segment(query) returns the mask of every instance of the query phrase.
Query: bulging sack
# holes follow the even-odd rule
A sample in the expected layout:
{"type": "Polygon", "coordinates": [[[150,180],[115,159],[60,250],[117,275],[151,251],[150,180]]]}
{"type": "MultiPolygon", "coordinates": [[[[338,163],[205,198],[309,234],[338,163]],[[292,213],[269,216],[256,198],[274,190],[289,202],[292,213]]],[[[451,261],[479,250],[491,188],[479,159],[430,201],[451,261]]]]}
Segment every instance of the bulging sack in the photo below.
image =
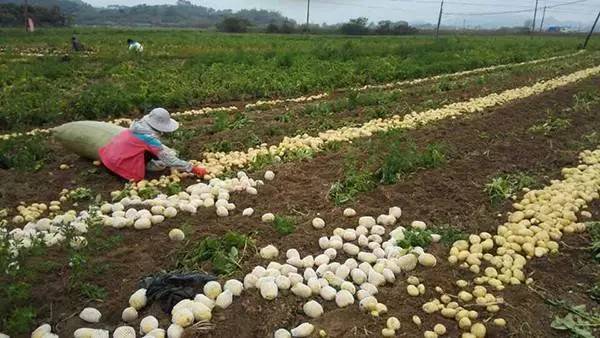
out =
{"type": "Polygon", "coordinates": [[[126,129],[125,128],[112,124],[104,122],[92,121],[77,121],[64,124],[52,129],[54,138],[62,144],[67,149],[83,157],[94,160],[99,160],[98,152],[100,148],[109,143],[111,139],[126,129]]]}

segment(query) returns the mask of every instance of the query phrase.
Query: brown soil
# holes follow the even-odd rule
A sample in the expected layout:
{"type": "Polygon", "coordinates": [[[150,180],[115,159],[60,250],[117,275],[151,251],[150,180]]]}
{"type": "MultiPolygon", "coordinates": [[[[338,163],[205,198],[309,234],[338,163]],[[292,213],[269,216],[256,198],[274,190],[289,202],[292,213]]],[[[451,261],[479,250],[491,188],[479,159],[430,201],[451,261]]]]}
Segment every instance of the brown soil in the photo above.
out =
{"type": "MultiPolygon", "coordinates": [[[[571,127],[547,137],[527,132],[530,126],[546,119],[546,110],[560,111],[573,105],[573,95],[581,90],[599,87],[600,79],[596,78],[464,119],[447,120],[406,134],[420,146],[441,140],[453,151],[449,163],[439,168],[417,172],[398,184],[378,187],[350,204],[362,215],[379,215],[395,204],[403,208],[402,224],[417,219],[433,224],[447,224],[468,231],[492,231],[505,218],[495,216],[510,210],[509,202],[498,208],[491,207],[482,187],[496,174],[524,170],[534,173],[545,182],[558,177],[561,168],[575,164],[581,136],[597,130],[600,124],[595,114],[600,108],[597,104],[591,112],[570,111],[571,127]]],[[[111,264],[108,272],[98,274],[93,282],[109,290],[107,301],[90,303],[104,314],[102,324],[94,325],[85,324],[74,315],[83,307],[77,295],[65,292],[69,270],[65,268],[54,270],[34,292],[35,304],[40,304],[40,322],[47,320],[56,325],[59,336],[69,336],[78,326],[114,328],[119,322],[120,314],[140,278],[172,266],[178,245],[169,242],[166,235],[170,227],[188,223],[194,226],[191,240],[195,241],[209,234],[222,234],[231,229],[244,233],[254,232],[258,248],[270,243],[277,246],[283,255],[288,248],[295,247],[303,254],[319,253],[316,240],[336,227],[347,227],[349,220],[341,218],[341,208],[334,206],[326,197],[332,183],[341,178],[345,153],[365,140],[336,152],[322,153],[313,160],[277,166],[277,180],[262,187],[257,196],[232,195],[239,211],[251,205],[257,212],[248,219],[237,214],[224,219],[217,218],[213,211],[202,210],[195,216],[183,216],[143,232],[107,229],[104,235],[120,234],[125,238],[118,248],[100,254],[92,260],[111,264]],[[281,237],[269,226],[259,222],[264,211],[297,216],[298,228],[292,235],[281,237]],[[313,230],[308,221],[318,214],[328,223],[325,230],[313,230]]],[[[308,319],[301,312],[302,301],[295,297],[282,296],[271,302],[264,301],[255,290],[248,290],[225,311],[215,311],[214,320],[216,327],[208,336],[215,337],[268,337],[279,327],[290,328],[308,319]]],[[[403,276],[394,285],[382,287],[377,298],[388,306],[390,315],[398,316],[402,323],[401,336],[418,337],[437,322],[446,324],[450,337],[458,336],[455,324],[436,315],[425,315],[420,309],[421,303],[435,296],[434,287],[439,286],[452,293],[457,292],[450,283],[465,274],[450,267],[443,259],[448,249],[436,244],[432,250],[440,259],[436,268],[415,270],[413,274],[424,278],[427,289],[426,296],[415,299],[407,296],[403,276]],[[423,329],[416,328],[409,319],[416,313],[424,320],[423,329]]],[[[585,251],[565,249],[560,255],[534,261],[527,268],[538,284],[553,297],[591,304],[584,292],[599,272],[585,251]]],[[[488,337],[560,337],[565,335],[549,328],[553,309],[522,285],[500,292],[509,305],[498,314],[508,320],[507,330],[488,326],[488,337]]],[[[361,313],[355,305],[340,310],[331,303],[324,303],[326,313],[319,319],[310,321],[333,337],[377,337],[387,316],[377,319],[361,313]]],[[[18,174],[9,177],[18,184],[9,184],[2,199],[54,198],[54,193],[74,179],[66,172],[56,172],[51,176],[41,173],[19,179],[18,174]]],[[[106,174],[75,179],[77,184],[87,183],[99,191],[107,191],[119,186],[115,179],[106,174]]],[[[244,271],[264,262],[253,254],[244,264],[244,271]]],[[[586,236],[569,236],[566,241],[573,246],[582,246],[586,236]]],[[[160,314],[160,310],[155,306],[141,311],[140,316],[160,314]]],[[[169,320],[165,314],[160,316],[161,327],[167,328],[169,320]]],[[[50,258],[64,256],[64,252],[51,252],[50,258]]],[[[381,137],[372,142],[386,142],[381,137]]],[[[233,277],[243,278],[241,271],[233,277]]],[[[86,164],[77,162],[78,169],[86,164]]]]}

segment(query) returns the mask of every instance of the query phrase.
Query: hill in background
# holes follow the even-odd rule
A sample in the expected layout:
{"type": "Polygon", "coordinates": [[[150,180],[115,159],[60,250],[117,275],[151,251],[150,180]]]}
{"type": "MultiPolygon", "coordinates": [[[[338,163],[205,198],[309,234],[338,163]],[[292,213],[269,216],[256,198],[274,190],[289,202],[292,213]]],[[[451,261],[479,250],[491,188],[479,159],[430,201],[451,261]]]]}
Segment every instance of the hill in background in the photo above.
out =
{"type": "MultiPolygon", "coordinates": [[[[105,8],[96,8],[80,0],[29,0],[29,5],[33,7],[43,7],[51,9],[56,7],[60,9],[61,14],[65,16],[66,22],[81,25],[108,25],[143,26],[195,27],[202,28],[213,27],[228,17],[235,17],[246,20],[253,25],[263,26],[273,23],[279,24],[292,21],[277,12],[253,9],[234,12],[230,10],[217,10],[206,7],[194,5],[188,1],[182,0],[178,1],[177,5],[164,5],[112,6],[105,8]]],[[[9,17],[16,22],[20,22],[19,18],[13,17],[20,15],[15,6],[3,6],[4,10],[0,9],[0,18],[5,18],[1,22],[10,25],[9,17]]],[[[22,5],[22,1],[14,0],[0,0],[0,5],[22,5]]]]}

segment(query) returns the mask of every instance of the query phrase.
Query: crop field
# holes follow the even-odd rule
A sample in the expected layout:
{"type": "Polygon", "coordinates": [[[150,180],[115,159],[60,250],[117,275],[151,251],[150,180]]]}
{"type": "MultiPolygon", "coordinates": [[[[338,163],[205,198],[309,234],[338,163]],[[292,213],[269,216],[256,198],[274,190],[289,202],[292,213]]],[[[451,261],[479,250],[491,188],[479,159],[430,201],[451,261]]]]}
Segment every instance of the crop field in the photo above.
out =
{"type": "Polygon", "coordinates": [[[184,30],[77,29],[80,40],[92,49],[79,55],[67,51],[72,30],[49,30],[30,35],[6,29],[0,37],[0,270],[0,332],[12,337],[428,337],[599,337],[600,321],[600,44],[593,39],[588,51],[577,51],[580,37],[504,36],[400,37],[348,37],[285,35],[230,35],[184,30]],[[52,128],[65,122],[90,119],[125,125],[157,106],[167,107],[182,126],[163,140],[181,155],[208,168],[204,181],[176,172],[149,173],[145,181],[127,183],[100,166],[67,151],[52,136],[52,128]],[[157,292],[147,282],[166,273],[212,275],[216,280],[157,292]],[[143,54],[128,54],[123,42],[131,36],[144,44],[143,54]]]}
{"type": "Polygon", "coordinates": [[[0,57],[1,82],[0,105],[0,130],[16,130],[78,119],[103,119],[142,112],[157,105],[175,109],[193,108],[209,103],[218,103],[268,97],[292,97],[339,88],[416,78],[492,65],[524,61],[573,52],[580,40],[566,38],[553,38],[534,40],[526,38],[498,37],[491,39],[479,37],[455,37],[436,42],[426,37],[386,38],[349,38],[318,36],[219,35],[191,30],[135,30],[78,29],[74,31],[89,52],[78,54],[68,54],[72,29],[43,31],[30,36],[15,30],[2,30],[0,45],[4,49],[0,57]],[[142,56],[127,54],[126,41],[130,37],[143,43],[145,50],[142,56]]]}

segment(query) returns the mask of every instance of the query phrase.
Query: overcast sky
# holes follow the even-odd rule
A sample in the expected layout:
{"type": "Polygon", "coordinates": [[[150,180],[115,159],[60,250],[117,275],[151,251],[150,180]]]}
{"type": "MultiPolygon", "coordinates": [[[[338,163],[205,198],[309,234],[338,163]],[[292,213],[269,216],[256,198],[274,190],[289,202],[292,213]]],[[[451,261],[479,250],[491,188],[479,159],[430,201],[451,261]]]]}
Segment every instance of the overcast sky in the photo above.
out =
{"type": "MultiPolygon", "coordinates": [[[[396,21],[401,20],[413,22],[436,22],[441,1],[435,0],[311,0],[311,23],[336,23],[360,16],[368,17],[371,21],[388,20],[396,21]]],[[[532,17],[535,0],[446,0],[444,7],[444,23],[451,25],[469,21],[494,20],[519,20],[523,18],[532,17]],[[491,12],[506,12],[525,11],[521,13],[507,13],[495,15],[487,15],[491,12]]],[[[238,10],[244,8],[249,9],[253,8],[274,10],[303,23],[306,19],[306,8],[307,0],[190,0],[195,4],[218,9],[229,9],[238,10]]],[[[548,9],[546,14],[548,18],[553,18],[566,21],[576,21],[584,23],[592,22],[600,8],[600,0],[587,0],[575,4],[571,4],[548,9]]],[[[121,5],[154,4],[174,4],[177,0],[83,0],[95,6],[103,6],[117,4],[121,5]]],[[[540,7],[557,5],[572,2],[578,0],[539,0],[540,7]]]]}

